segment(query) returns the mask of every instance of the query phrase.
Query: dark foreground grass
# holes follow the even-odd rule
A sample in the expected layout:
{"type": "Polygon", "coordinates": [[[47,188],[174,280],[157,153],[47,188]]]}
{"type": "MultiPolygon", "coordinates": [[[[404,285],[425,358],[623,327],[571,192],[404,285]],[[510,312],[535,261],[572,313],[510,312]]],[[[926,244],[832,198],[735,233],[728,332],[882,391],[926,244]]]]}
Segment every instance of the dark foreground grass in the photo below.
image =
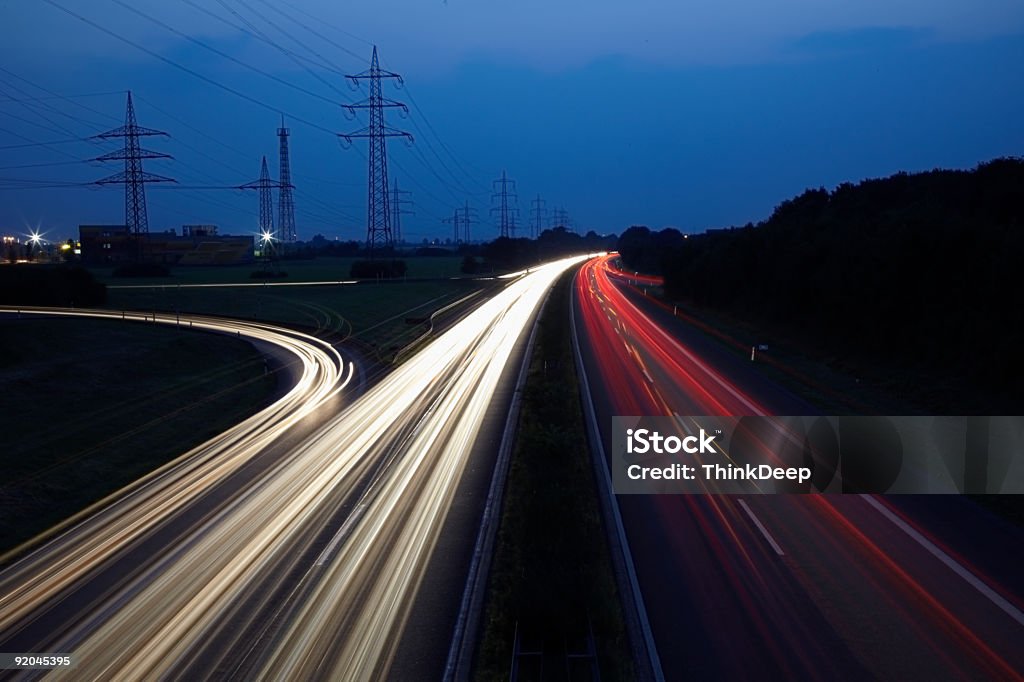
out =
{"type": "Polygon", "coordinates": [[[0,555],[254,413],[269,401],[275,388],[274,376],[265,376],[263,358],[249,343],[222,335],[115,321],[28,318],[0,320],[0,467],[4,473],[0,488],[0,555]]]}
{"type": "Polygon", "coordinates": [[[566,670],[573,669],[572,679],[592,679],[589,661],[567,661],[565,654],[585,651],[587,636],[592,632],[602,680],[633,679],[626,632],[599,511],[597,491],[588,450],[572,352],[568,312],[571,276],[566,276],[554,289],[542,317],[526,385],[517,439],[511,461],[496,547],[488,585],[481,640],[476,657],[474,680],[507,680],[513,661],[513,645],[518,632],[522,650],[544,650],[543,661],[537,656],[520,658],[519,666],[526,679],[540,679],[534,673],[542,663],[546,679],[567,679],[566,670]]]}
{"type": "MultiPolygon", "coordinates": [[[[262,281],[251,274],[259,271],[264,267],[258,264],[223,266],[171,266],[169,277],[146,278],[122,278],[113,276],[114,267],[91,267],[90,269],[99,280],[109,285],[126,284],[149,284],[244,283],[262,281]]],[[[322,257],[309,260],[283,260],[274,262],[273,270],[287,273],[286,277],[277,281],[299,282],[349,280],[352,264],[359,259],[352,257],[322,257]]],[[[465,276],[460,269],[464,257],[455,255],[434,257],[404,257],[408,269],[406,275],[407,279],[461,277],[465,276]]]]}

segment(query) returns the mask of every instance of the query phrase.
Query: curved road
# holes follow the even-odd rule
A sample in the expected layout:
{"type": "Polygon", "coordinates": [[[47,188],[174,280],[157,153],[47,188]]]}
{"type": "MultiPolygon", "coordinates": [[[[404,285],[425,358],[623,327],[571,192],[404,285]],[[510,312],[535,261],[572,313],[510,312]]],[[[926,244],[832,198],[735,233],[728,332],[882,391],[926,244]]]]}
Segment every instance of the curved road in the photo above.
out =
{"type": "MultiPolygon", "coordinates": [[[[320,679],[377,679],[386,675],[419,585],[485,415],[513,349],[554,280],[581,259],[565,259],[510,280],[507,286],[311,433],[291,440],[286,431],[250,447],[231,431],[216,440],[223,449],[214,457],[185,456],[137,489],[0,575],[0,651],[71,652],[78,661],[72,670],[53,670],[56,679],[225,678],[320,679]],[[222,471],[227,462],[238,462],[234,472],[222,471]]],[[[293,418],[299,422],[338,390],[338,381],[321,382],[316,371],[295,389],[310,392],[293,418]]]]}

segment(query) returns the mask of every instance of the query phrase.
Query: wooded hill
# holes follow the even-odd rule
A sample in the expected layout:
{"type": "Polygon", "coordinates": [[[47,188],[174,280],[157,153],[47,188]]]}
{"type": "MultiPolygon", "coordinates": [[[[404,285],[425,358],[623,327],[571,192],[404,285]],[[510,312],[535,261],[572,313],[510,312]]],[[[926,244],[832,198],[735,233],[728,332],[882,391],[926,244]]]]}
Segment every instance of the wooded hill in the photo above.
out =
{"type": "Polygon", "coordinates": [[[672,229],[656,233],[636,227],[626,231],[618,242],[624,261],[632,268],[663,273],[667,297],[730,313],[769,328],[789,330],[833,356],[843,354],[965,376],[978,386],[1021,392],[1024,387],[1024,158],[1004,158],[985,163],[970,171],[938,170],[842,184],[831,191],[812,189],[779,205],[768,219],[757,224],[684,237],[672,229]]]}

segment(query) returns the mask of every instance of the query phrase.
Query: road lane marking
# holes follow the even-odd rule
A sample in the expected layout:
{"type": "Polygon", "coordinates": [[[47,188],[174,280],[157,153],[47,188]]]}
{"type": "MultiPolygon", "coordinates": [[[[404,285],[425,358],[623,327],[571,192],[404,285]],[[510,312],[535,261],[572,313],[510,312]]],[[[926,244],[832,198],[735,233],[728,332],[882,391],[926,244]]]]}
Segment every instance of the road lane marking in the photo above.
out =
{"type": "Polygon", "coordinates": [[[861,498],[908,535],[926,550],[982,594],[1019,624],[1024,626],[1024,615],[1021,611],[963,566],[872,496],[867,494],[862,494],[861,498]]]}
{"type": "Polygon", "coordinates": [[[329,559],[340,542],[349,535],[353,527],[364,515],[369,505],[367,502],[361,502],[352,512],[332,539],[319,556],[314,565],[318,567],[324,565],[329,559]]]}
{"type": "Polygon", "coordinates": [[[785,556],[784,552],[766,528],[756,516],[743,499],[739,499],[738,502],[769,544],[779,556],[785,556]]]}

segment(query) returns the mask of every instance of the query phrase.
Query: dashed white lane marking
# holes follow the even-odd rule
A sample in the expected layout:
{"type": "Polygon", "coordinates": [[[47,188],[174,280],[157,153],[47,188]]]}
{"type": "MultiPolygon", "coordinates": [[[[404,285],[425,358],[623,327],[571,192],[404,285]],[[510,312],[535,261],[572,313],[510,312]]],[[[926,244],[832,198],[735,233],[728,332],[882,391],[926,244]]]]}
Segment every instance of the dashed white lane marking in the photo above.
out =
{"type": "Polygon", "coordinates": [[[785,553],[758,518],[755,515],[743,499],[739,499],[738,502],[767,541],[779,556],[784,556],[785,553]]]}

